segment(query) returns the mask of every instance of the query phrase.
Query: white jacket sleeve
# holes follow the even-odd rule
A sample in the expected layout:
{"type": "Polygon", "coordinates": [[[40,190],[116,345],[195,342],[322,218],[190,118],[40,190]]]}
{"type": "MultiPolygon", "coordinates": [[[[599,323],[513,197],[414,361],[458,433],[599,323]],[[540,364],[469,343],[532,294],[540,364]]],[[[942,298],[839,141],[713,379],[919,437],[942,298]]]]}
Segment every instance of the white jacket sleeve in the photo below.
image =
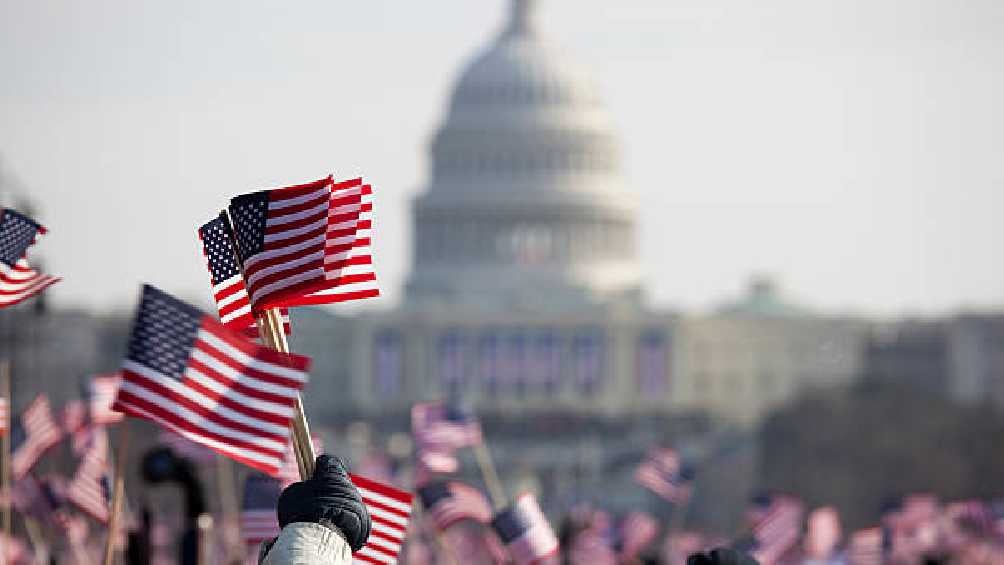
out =
{"type": "Polygon", "coordinates": [[[350,547],[341,533],[326,526],[314,523],[297,522],[286,525],[270,548],[263,547],[258,561],[260,565],[351,565],[352,559],[350,547]]]}

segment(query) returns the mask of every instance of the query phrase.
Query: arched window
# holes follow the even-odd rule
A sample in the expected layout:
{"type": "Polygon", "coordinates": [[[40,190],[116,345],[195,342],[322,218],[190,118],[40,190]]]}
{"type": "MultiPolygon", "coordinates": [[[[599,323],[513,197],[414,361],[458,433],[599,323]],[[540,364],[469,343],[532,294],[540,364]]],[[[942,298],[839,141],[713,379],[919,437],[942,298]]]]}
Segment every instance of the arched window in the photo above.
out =
{"type": "Polygon", "coordinates": [[[465,339],[459,330],[453,329],[445,332],[440,336],[437,349],[437,363],[440,389],[452,397],[461,392],[466,384],[465,373],[465,339]]]}
{"type": "Polygon", "coordinates": [[[394,329],[388,329],[377,332],[374,337],[373,356],[373,378],[374,392],[383,397],[392,397],[400,394],[403,377],[403,342],[400,332],[394,329]]]}
{"type": "Polygon", "coordinates": [[[669,383],[669,337],[662,329],[650,329],[641,333],[637,342],[636,357],[636,381],[638,385],[638,392],[644,397],[662,397],[668,391],[669,383]]]}

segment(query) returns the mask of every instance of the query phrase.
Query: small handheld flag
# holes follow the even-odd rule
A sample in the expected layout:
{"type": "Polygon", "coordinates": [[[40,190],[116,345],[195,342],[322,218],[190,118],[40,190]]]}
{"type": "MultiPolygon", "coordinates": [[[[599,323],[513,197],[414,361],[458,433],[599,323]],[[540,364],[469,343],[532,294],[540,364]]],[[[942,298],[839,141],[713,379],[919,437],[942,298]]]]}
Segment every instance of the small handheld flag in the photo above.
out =
{"type": "Polygon", "coordinates": [[[26,259],[27,249],[36,242],[38,238],[47,232],[46,228],[24,215],[11,209],[0,208],[0,307],[12,306],[39,293],[62,279],[58,277],[38,273],[30,267],[26,259]]]}
{"type": "Polygon", "coordinates": [[[289,427],[299,392],[307,381],[308,357],[279,353],[252,343],[191,306],[149,285],[145,285],[122,370],[122,382],[113,408],[132,416],[152,420],[184,437],[264,472],[275,473],[279,469],[290,436],[289,427]]]}
{"type": "Polygon", "coordinates": [[[534,497],[528,493],[517,497],[515,504],[498,513],[492,521],[492,526],[516,563],[523,565],[527,565],[552,556],[558,551],[559,543],[551,527],[534,497]]]}
{"type": "Polygon", "coordinates": [[[38,395],[21,414],[20,421],[15,425],[12,437],[11,472],[15,481],[24,476],[46,452],[58,443],[62,438],[62,433],[59,426],[53,418],[48,398],[44,395],[38,395]]]}
{"type": "Polygon", "coordinates": [[[351,301],[379,295],[369,249],[372,205],[369,199],[373,190],[358,179],[335,184],[329,177],[311,183],[241,195],[231,200],[229,211],[238,244],[251,306],[257,309],[351,301]]]}

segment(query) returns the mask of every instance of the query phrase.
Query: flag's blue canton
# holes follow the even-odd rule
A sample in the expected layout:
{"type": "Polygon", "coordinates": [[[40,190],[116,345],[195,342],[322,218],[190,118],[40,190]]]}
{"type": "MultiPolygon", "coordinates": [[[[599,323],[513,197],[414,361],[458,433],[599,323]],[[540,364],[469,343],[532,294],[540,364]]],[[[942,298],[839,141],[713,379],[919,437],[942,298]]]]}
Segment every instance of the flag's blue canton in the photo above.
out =
{"type": "Polygon", "coordinates": [[[254,193],[242,195],[231,200],[230,213],[241,250],[242,256],[246,259],[262,251],[264,247],[264,238],[268,209],[269,191],[262,191],[254,193]]]}
{"type": "Polygon", "coordinates": [[[108,475],[106,474],[100,477],[98,481],[101,489],[101,493],[104,500],[109,501],[112,499],[111,481],[108,475]]]}
{"type": "Polygon", "coordinates": [[[452,402],[446,404],[444,411],[444,419],[450,422],[457,423],[466,423],[474,421],[474,416],[472,411],[467,407],[461,404],[452,402]]]}
{"type": "Polygon", "coordinates": [[[235,256],[229,225],[221,216],[201,226],[199,232],[208,261],[212,284],[216,285],[230,279],[239,274],[239,268],[235,256]]]}
{"type": "Polygon", "coordinates": [[[11,267],[23,256],[26,250],[33,242],[40,228],[38,224],[18,212],[5,208],[0,214],[0,261],[11,267]]]}
{"type": "Polygon", "coordinates": [[[13,424],[11,432],[11,450],[15,451],[24,443],[27,438],[27,434],[19,417],[13,424]]]}
{"type": "Polygon", "coordinates": [[[418,492],[422,502],[423,507],[427,509],[434,506],[444,499],[450,498],[452,494],[447,484],[443,482],[437,482],[421,487],[418,492]]]}
{"type": "Polygon", "coordinates": [[[161,374],[175,377],[180,379],[186,367],[203,315],[199,310],[149,285],[144,285],[142,299],[128,347],[127,358],[150,368],[161,374]]]}
{"type": "Polygon", "coordinates": [[[265,509],[275,509],[282,489],[280,482],[274,478],[263,474],[254,474],[247,477],[244,489],[242,509],[246,510],[265,509]]]}
{"type": "Polygon", "coordinates": [[[498,514],[492,521],[492,526],[499,536],[503,543],[508,544],[526,533],[529,529],[530,525],[528,520],[517,507],[510,507],[498,514]]]}

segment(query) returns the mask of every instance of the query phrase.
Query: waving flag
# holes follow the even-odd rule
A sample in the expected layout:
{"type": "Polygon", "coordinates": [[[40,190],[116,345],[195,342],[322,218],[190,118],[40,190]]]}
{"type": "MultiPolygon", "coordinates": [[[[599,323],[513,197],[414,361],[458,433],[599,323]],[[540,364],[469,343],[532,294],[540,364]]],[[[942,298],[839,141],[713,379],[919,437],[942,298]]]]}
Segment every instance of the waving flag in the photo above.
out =
{"type": "Polygon", "coordinates": [[[252,474],[245,479],[240,518],[241,535],[246,544],[254,544],[274,538],[279,534],[280,529],[277,516],[277,503],[282,490],[282,486],[277,479],[261,474],[252,474]]]}
{"type": "Polygon", "coordinates": [[[396,563],[406,536],[412,507],[412,494],[358,475],[349,475],[352,481],[359,491],[372,519],[371,533],[366,545],[353,555],[354,563],[396,563]]]}
{"type": "Polygon", "coordinates": [[[379,295],[369,249],[372,207],[370,186],[357,179],[336,184],[329,177],[307,184],[246,194],[232,199],[229,209],[244,265],[245,280],[252,307],[259,309],[350,301],[379,295]]]}
{"type": "Polygon", "coordinates": [[[107,449],[105,444],[95,444],[83,457],[74,475],[67,485],[66,490],[66,498],[86,513],[103,523],[107,523],[109,516],[112,483],[107,462],[107,449]]]}
{"type": "Polygon", "coordinates": [[[545,559],[557,553],[559,545],[551,527],[534,497],[529,494],[524,494],[517,498],[515,504],[497,514],[492,522],[492,526],[516,563],[526,565],[545,559]]]}
{"type": "Polygon", "coordinates": [[[36,242],[38,238],[48,230],[33,220],[13,210],[0,208],[0,307],[11,306],[39,293],[62,279],[58,277],[41,274],[32,269],[27,263],[26,256],[27,249],[36,242]]]}
{"type": "Polygon", "coordinates": [[[9,403],[8,399],[4,398],[0,398],[0,436],[4,435],[8,432],[9,414],[9,403]]]}
{"type": "Polygon", "coordinates": [[[57,444],[62,439],[62,433],[59,426],[53,418],[48,398],[44,395],[38,395],[23,412],[18,423],[15,427],[12,436],[11,470],[14,480],[20,479],[34,466],[44,453],[57,444]]]}
{"type": "Polygon", "coordinates": [[[488,524],[492,516],[492,510],[488,501],[482,492],[475,488],[457,481],[437,482],[425,485],[418,490],[418,494],[425,509],[431,517],[439,530],[445,530],[454,523],[463,520],[471,520],[484,524],[488,524]]]}
{"type": "Polygon", "coordinates": [[[747,549],[762,565],[771,565],[779,561],[798,544],[802,534],[804,507],[800,501],[793,497],[784,495],[766,495],[755,498],[748,514],[751,520],[752,538],[747,549]]]}
{"type": "MultiPolygon", "coordinates": [[[[198,231],[209,271],[211,284],[221,323],[232,330],[241,332],[252,338],[257,338],[259,333],[238,261],[229,220],[224,213],[200,227],[198,231]]],[[[288,309],[282,308],[281,313],[284,331],[288,335],[291,331],[288,309]]]]}
{"type": "Polygon", "coordinates": [[[122,420],[123,414],[112,409],[113,404],[116,397],[121,379],[117,373],[107,375],[98,375],[91,378],[88,388],[89,406],[91,423],[105,425],[117,423],[122,420]]]}
{"type": "Polygon", "coordinates": [[[290,440],[289,425],[294,412],[297,395],[307,381],[308,357],[286,354],[255,345],[193,307],[151,286],[146,284],[128,346],[128,352],[122,368],[122,382],[113,408],[132,416],[152,420],[186,438],[267,473],[276,473],[281,465],[286,446],[290,440]]]}
{"type": "Polygon", "coordinates": [[[646,458],[639,466],[635,473],[635,480],[640,484],[667,501],[674,503],[678,503],[690,496],[690,484],[693,478],[693,471],[682,463],[679,456],[675,450],[668,448],[656,448],[649,452],[646,458]]]}
{"type": "Polygon", "coordinates": [[[482,440],[482,433],[480,424],[473,415],[455,405],[442,402],[418,403],[413,406],[411,414],[413,435],[417,444],[423,447],[436,448],[440,451],[450,451],[463,447],[479,444],[482,440]]]}
{"type": "MultiPolygon", "coordinates": [[[[301,480],[298,463],[296,457],[293,444],[290,442],[287,447],[282,466],[274,476],[280,481],[283,487],[287,486],[293,482],[297,482],[301,480]]],[[[320,454],[324,452],[323,440],[317,435],[311,435],[311,442],[315,453],[320,454]]]]}

